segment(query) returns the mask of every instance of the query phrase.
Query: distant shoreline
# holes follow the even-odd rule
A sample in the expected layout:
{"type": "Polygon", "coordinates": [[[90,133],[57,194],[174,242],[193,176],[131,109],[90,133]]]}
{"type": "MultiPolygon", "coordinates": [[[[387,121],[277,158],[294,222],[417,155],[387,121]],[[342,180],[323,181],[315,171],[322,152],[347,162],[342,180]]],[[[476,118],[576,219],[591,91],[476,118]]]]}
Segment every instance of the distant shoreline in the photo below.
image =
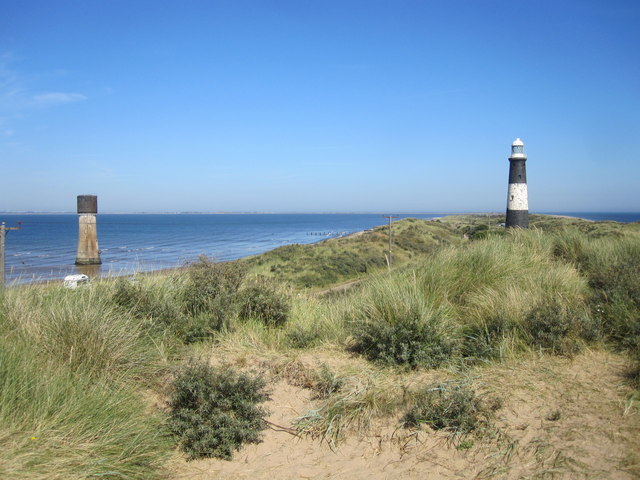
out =
{"type": "MultiPolygon", "coordinates": [[[[139,274],[152,275],[158,273],[160,274],[183,269],[188,261],[194,261],[200,253],[207,253],[207,247],[196,246],[190,255],[184,255],[183,261],[174,263],[173,261],[161,265],[162,260],[154,260],[152,257],[154,254],[148,258],[144,257],[146,251],[155,252],[162,252],[155,244],[144,243],[140,245],[130,239],[126,239],[109,246],[110,253],[105,253],[105,258],[111,257],[112,260],[99,268],[100,272],[96,275],[106,278],[113,276],[127,276],[135,274],[139,274]],[[123,265],[119,271],[115,266],[120,264],[123,265]],[[131,267],[135,262],[137,266],[131,267]],[[155,262],[159,263],[152,265],[155,262]]],[[[32,267],[29,262],[37,262],[39,257],[31,252],[39,253],[38,247],[26,241],[24,249],[28,255],[21,256],[18,260],[23,264],[27,263],[27,268],[33,268],[33,273],[27,271],[25,278],[31,278],[32,274],[34,278],[23,283],[21,279],[19,284],[46,284],[52,281],[58,281],[65,276],[79,269],[69,269],[68,273],[64,270],[69,266],[68,262],[52,261],[48,264],[43,264],[48,270],[50,267],[50,272],[44,271],[38,263],[33,263],[38,269],[32,267]],[[40,276],[36,281],[36,275],[40,276]],[[50,275],[52,278],[45,278],[50,275]],[[65,268],[60,267],[61,265],[65,268]]],[[[382,226],[386,228],[386,222],[382,217],[379,222],[369,228],[362,228],[349,233],[343,232],[339,235],[334,235],[327,238],[313,237],[314,241],[309,241],[312,237],[304,236],[304,241],[297,241],[287,242],[287,244],[296,244],[321,243],[329,238],[350,237],[356,237],[361,235],[373,228],[382,226]]],[[[217,258],[221,261],[229,261],[241,258],[246,258],[266,252],[283,245],[283,244],[276,242],[263,251],[253,251],[249,250],[240,252],[237,256],[237,252],[231,255],[216,257],[218,255],[209,253],[213,258],[217,258]]],[[[531,214],[542,217],[575,220],[589,222],[596,222],[596,220],[571,215],[555,214],[531,214]]],[[[103,224],[116,225],[137,225],[139,221],[133,218],[129,220],[117,220],[117,214],[105,214],[105,216],[114,215],[114,219],[109,221],[105,220],[103,224]]],[[[488,222],[490,217],[494,223],[497,217],[504,216],[504,214],[498,213],[485,213],[483,214],[470,214],[462,215],[462,217],[472,218],[473,217],[483,219],[488,222]]],[[[444,218],[453,217],[457,215],[442,215],[430,214],[430,218],[423,219],[428,222],[442,221],[449,222],[444,218]]],[[[64,224],[68,224],[70,230],[74,230],[77,220],[73,220],[74,214],[64,215],[64,224]]],[[[151,217],[150,224],[163,226],[165,223],[158,216],[155,220],[151,217]]],[[[49,220],[43,217],[40,221],[33,219],[32,225],[48,224],[49,220]]],[[[261,221],[257,219],[253,220],[249,218],[244,223],[260,225],[266,220],[261,221]]],[[[177,228],[183,223],[169,220],[169,228],[177,228]]],[[[202,221],[194,217],[188,222],[200,225],[202,221]]],[[[334,221],[330,217],[331,214],[324,214],[329,217],[323,220],[325,223],[334,221]]],[[[30,222],[28,218],[24,218],[24,226],[29,226],[30,222]]],[[[20,264],[16,261],[14,267],[18,269],[18,273],[21,268],[20,264]]],[[[146,215],[150,217],[158,214],[141,214],[141,218],[146,215]]],[[[214,222],[217,226],[217,220],[211,219],[208,223],[214,222]]],[[[70,238],[70,245],[73,245],[73,234],[70,238]]],[[[630,221],[624,222],[615,222],[621,224],[628,223],[634,223],[630,221]]],[[[241,220],[233,220],[230,224],[234,224],[241,220]]],[[[287,219],[282,220],[276,219],[278,224],[287,219]]],[[[227,252],[233,252],[232,248],[224,251],[227,252]]],[[[10,219],[11,222],[19,220],[19,218],[15,219],[10,219]]],[[[293,214],[303,216],[311,214],[293,214]]],[[[17,273],[14,280],[20,278],[17,273]]],[[[189,239],[185,240],[187,246],[189,243],[189,239]]],[[[13,276],[13,266],[10,272],[13,276]]],[[[133,216],[137,214],[124,214],[133,216]]],[[[633,221],[637,222],[634,215],[633,221]]],[[[411,218],[411,213],[407,218],[411,218]]],[[[374,216],[377,214],[368,214],[374,216]]],[[[322,225],[323,230],[326,227],[322,225]]],[[[347,215],[345,214],[336,214],[339,215],[347,215]]],[[[30,230],[28,227],[25,231],[30,230]]],[[[16,242],[20,239],[16,238],[16,242]]],[[[271,238],[269,236],[264,238],[271,238]]],[[[218,220],[224,222],[224,220],[218,220]]]]}
{"type": "MultiPolygon", "coordinates": [[[[495,216],[504,215],[504,212],[416,212],[396,211],[388,210],[390,211],[370,212],[297,212],[293,211],[289,212],[179,212],[99,212],[98,215],[385,215],[389,214],[406,215],[439,215],[439,218],[455,215],[477,215],[482,216],[486,215],[495,216]]],[[[594,211],[592,212],[560,212],[556,213],[540,212],[528,212],[532,215],[545,215],[563,218],[577,218],[586,219],[579,216],[580,214],[593,215],[640,215],[640,211],[594,211]]],[[[50,212],[45,211],[41,212],[35,211],[1,211],[0,215],[76,215],[77,213],[72,211],[50,212]]]]}
{"type": "MultiPolygon", "coordinates": [[[[390,213],[401,215],[440,215],[444,216],[457,215],[501,215],[497,212],[482,213],[474,212],[416,212],[392,211],[370,212],[274,212],[145,212],[99,212],[98,215],[386,215],[390,213]]],[[[0,215],[76,215],[76,212],[69,211],[61,212],[37,212],[33,211],[21,212],[13,212],[7,211],[5,212],[0,212],[0,215]]]]}

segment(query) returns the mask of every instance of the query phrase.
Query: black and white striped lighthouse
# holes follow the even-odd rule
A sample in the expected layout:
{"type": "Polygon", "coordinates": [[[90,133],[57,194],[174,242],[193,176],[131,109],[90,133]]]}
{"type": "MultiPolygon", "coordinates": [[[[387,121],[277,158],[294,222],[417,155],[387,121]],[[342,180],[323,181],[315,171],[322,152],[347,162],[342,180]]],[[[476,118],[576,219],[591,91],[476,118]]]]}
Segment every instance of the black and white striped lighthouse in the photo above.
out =
{"type": "Polygon", "coordinates": [[[526,177],[526,163],[527,157],[524,151],[524,143],[518,138],[512,143],[512,151],[509,160],[510,164],[507,208],[506,213],[506,227],[513,227],[528,228],[529,224],[528,211],[528,195],[526,177]]]}

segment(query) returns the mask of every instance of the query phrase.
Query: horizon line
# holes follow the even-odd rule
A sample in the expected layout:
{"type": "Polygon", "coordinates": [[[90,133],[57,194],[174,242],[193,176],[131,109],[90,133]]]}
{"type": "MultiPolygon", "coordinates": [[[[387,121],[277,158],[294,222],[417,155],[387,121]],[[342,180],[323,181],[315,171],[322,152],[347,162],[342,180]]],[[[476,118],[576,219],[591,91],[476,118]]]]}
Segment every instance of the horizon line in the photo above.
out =
{"type": "MultiPolygon", "coordinates": [[[[330,215],[334,214],[353,215],[384,215],[388,214],[411,215],[505,215],[504,211],[401,211],[387,210],[389,211],[135,211],[131,212],[121,211],[116,211],[98,212],[97,215],[302,215],[306,214],[311,215],[330,215]]],[[[545,211],[529,211],[530,214],[551,214],[574,213],[640,213],[640,210],[559,210],[551,211],[547,210],[545,211]]],[[[71,211],[41,211],[29,210],[27,211],[0,211],[0,215],[77,215],[77,212],[71,211]]]]}

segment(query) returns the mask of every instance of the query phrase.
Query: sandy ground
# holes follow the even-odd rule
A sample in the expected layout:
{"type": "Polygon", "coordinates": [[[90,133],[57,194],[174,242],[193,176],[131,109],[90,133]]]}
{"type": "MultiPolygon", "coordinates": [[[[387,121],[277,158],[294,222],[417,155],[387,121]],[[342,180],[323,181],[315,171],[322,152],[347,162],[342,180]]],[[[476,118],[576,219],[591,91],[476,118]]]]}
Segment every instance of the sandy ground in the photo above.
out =
{"type": "MultiPolygon", "coordinates": [[[[169,477],[173,479],[349,479],[353,480],[483,478],[640,479],[640,412],[628,404],[630,392],[624,383],[624,373],[628,366],[624,357],[602,352],[585,352],[574,358],[541,357],[473,371],[474,385],[480,393],[500,398],[504,406],[496,412],[495,431],[481,440],[475,440],[469,448],[459,450],[444,434],[427,430],[412,432],[398,427],[398,417],[381,419],[364,434],[354,432],[334,449],[318,439],[299,438],[289,433],[272,429],[265,431],[263,443],[242,448],[231,462],[213,459],[186,462],[181,456],[169,466],[169,477]]],[[[271,402],[266,403],[271,412],[269,420],[278,425],[291,426],[294,419],[313,408],[315,403],[309,390],[292,385],[281,379],[273,386],[271,402]]]]}

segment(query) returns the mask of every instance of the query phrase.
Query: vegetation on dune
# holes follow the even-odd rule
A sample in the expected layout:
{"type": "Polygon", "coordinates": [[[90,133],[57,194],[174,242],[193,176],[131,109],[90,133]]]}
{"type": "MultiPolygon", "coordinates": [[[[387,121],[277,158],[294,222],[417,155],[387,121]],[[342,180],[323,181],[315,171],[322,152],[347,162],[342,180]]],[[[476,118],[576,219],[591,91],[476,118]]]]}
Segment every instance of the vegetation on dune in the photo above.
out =
{"type": "MultiPolygon", "coordinates": [[[[305,245],[288,245],[245,260],[252,270],[298,288],[314,288],[327,286],[356,278],[362,278],[387,268],[388,234],[388,227],[381,226],[368,231],[345,237],[327,240],[317,244],[305,245]]],[[[460,243],[463,239],[455,230],[437,221],[425,221],[413,219],[405,219],[393,224],[393,264],[400,265],[427,256],[443,245],[460,243]]]]}
{"type": "Polygon", "coordinates": [[[457,346],[457,325],[451,321],[451,313],[431,299],[418,284],[413,272],[406,274],[380,278],[368,285],[351,313],[355,339],[353,350],[364,355],[370,360],[389,365],[406,365],[412,368],[422,367],[435,368],[446,362],[453,356],[457,346]]]}
{"type": "Polygon", "coordinates": [[[199,260],[189,266],[180,292],[179,299],[185,313],[193,320],[190,325],[190,329],[184,334],[188,341],[209,336],[213,332],[228,329],[237,311],[236,296],[247,272],[239,262],[219,263],[212,262],[206,256],[201,256],[199,260]]]}
{"type": "Polygon", "coordinates": [[[279,291],[277,286],[272,282],[263,278],[259,278],[252,281],[241,291],[240,298],[240,319],[247,320],[253,318],[257,319],[268,326],[278,327],[284,325],[289,317],[290,311],[290,306],[287,295],[279,291]]]}
{"type": "Polygon", "coordinates": [[[263,379],[237,372],[229,366],[214,368],[202,361],[192,361],[177,373],[171,387],[169,426],[172,432],[179,440],[181,448],[192,459],[214,457],[230,460],[234,451],[238,449],[245,443],[259,443],[260,433],[266,426],[264,419],[267,413],[259,404],[268,399],[263,379]]]}
{"type": "Polygon", "coordinates": [[[469,362],[502,357],[509,351],[525,346],[561,353],[568,353],[579,346],[580,340],[591,336],[595,327],[587,303],[589,291],[587,282],[573,266],[556,262],[550,238],[536,231],[513,231],[504,237],[491,237],[456,248],[446,248],[431,258],[409,269],[379,278],[364,287],[362,293],[353,300],[355,348],[370,358],[400,365],[433,367],[457,358],[469,362]]]}
{"type": "Polygon", "coordinates": [[[436,430],[444,429],[457,434],[466,435],[480,427],[483,423],[487,423],[490,416],[490,410],[478,397],[471,387],[459,381],[432,384],[427,386],[417,394],[414,404],[403,417],[404,424],[409,427],[419,427],[424,424],[436,430]]]}
{"type": "Polygon", "coordinates": [[[172,446],[167,441],[162,414],[157,412],[140,415],[148,408],[137,392],[162,370],[161,337],[150,338],[136,318],[118,311],[98,289],[71,292],[58,288],[23,288],[6,291],[0,298],[0,472],[1,478],[69,479],[99,476],[114,478],[147,478],[162,465],[172,446]]]}
{"type": "Polygon", "coordinates": [[[171,447],[166,437],[162,417],[156,413],[142,414],[146,407],[140,398],[127,387],[92,381],[86,377],[59,367],[44,366],[23,345],[9,345],[3,341],[0,347],[0,445],[0,477],[5,478],[55,479],[75,479],[96,477],[119,478],[147,478],[161,466],[171,447]]]}
{"type": "Polygon", "coordinates": [[[294,359],[304,351],[348,352],[358,368],[319,367],[313,371],[274,375],[302,375],[298,384],[313,389],[317,408],[298,419],[299,430],[334,441],[350,427],[366,427],[373,418],[395,415],[411,428],[424,424],[462,435],[489,423],[492,410],[475,393],[472,383],[455,381],[470,365],[487,364],[529,354],[572,355],[587,344],[609,346],[630,356],[636,363],[629,375],[640,387],[640,231],[639,226],[532,215],[530,230],[504,230],[500,216],[447,217],[439,221],[402,220],[394,224],[394,269],[388,272],[385,254],[388,244],[386,227],[313,245],[284,247],[257,257],[229,263],[215,263],[204,257],[184,270],[170,274],[107,280],[73,291],[54,286],[22,287],[5,290],[0,297],[0,476],[39,478],[155,478],[177,441],[189,457],[212,456],[228,459],[242,443],[259,441],[264,422],[265,382],[229,367],[219,369],[196,361],[179,368],[172,385],[166,385],[167,372],[193,353],[208,354],[213,348],[241,367],[248,356],[294,359]],[[144,403],[144,389],[170,401],[166,412],[144,403]],[[318,288],[358,279],[356,286],[319,293],[318,288]]]}

